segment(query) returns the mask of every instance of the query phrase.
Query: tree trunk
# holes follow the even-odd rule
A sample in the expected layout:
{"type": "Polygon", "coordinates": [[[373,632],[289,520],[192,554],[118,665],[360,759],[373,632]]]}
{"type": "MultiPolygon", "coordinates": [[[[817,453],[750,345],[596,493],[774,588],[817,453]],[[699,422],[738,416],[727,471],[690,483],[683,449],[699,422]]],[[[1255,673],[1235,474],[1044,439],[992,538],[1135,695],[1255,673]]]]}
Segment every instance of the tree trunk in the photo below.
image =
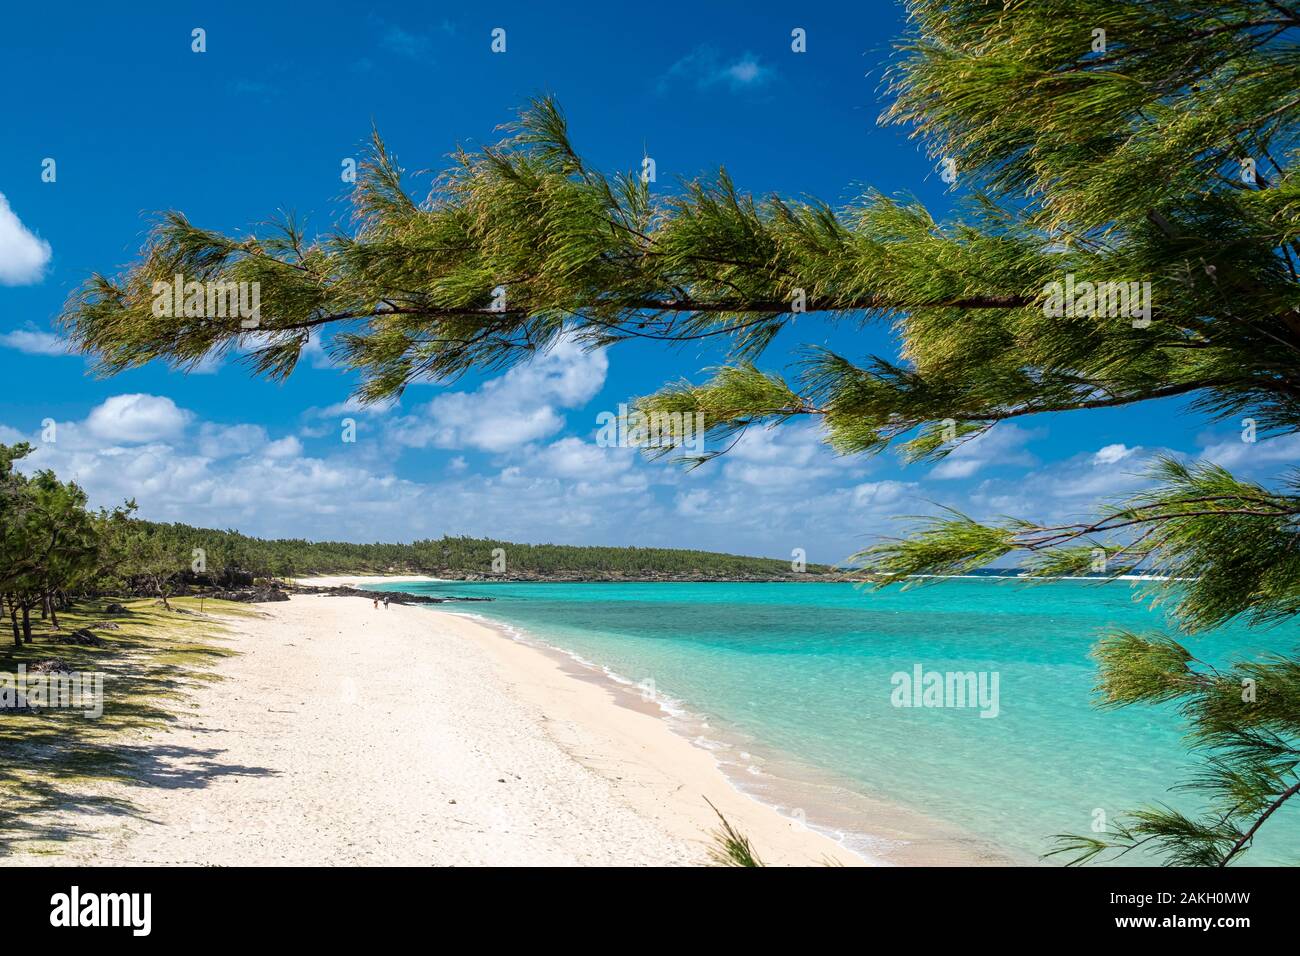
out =
{"type": "Polygon", "coordinates": [[[30,615],[30,603],[25,602],[22,606],[22,627],[24,639],[24,643],[30,644],[32,640],[32,633],[30,615]]]}
{"type": "Polygon", "coordinates": [[[10,617],[15,647],[22,647],[22,642],[20,628],[17,613],[17,604],[11,596],[9,600],[10,612],[10,617]]]}
{"type": "Polygon", "coordinates": [[[49,610],[50,620],[53,627],[56,630],[61,629],[57,615],[55,596],[52,594],[47,597],[47,605],[49,610]]]}
{"type": "Polygon", "coordinates": [[[157,591],[160,599],[165,609],[171,612],[172,608],[168,599],[167,590],[160,579],[157,584],[157,591]]]}

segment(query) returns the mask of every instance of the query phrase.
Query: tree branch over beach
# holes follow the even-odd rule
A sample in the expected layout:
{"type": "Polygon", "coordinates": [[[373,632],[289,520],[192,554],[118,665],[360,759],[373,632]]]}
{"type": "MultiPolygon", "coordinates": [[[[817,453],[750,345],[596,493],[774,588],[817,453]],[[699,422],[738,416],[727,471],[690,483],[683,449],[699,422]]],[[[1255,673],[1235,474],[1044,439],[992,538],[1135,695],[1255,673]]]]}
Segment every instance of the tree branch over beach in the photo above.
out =
{"type": "MultiPolygon", "coordinates": [[[[329,326],[333,358],[360,375],[359,399],[389,401],[411,383],[512,366],[568,335],[594,349],[634,339],[725,341],[730,358],[706,377],[670,384],[637,404],[642,412],[696,411],[721,445],[747,429],[810,415],[836,450],[850,455],[896,447],[907,460],[936,460],[1006,419],[1183,397],[1191,410],[1225,422],[1246,419],[1262,438],[1300,431],[1300,182],[1294,172],[1300,81],[1300,8],[1272,0],[1224,0],[1192,6],[1173,0],[1027,0],[1015,2],[912,0],[913,33],[900,44],[883,121],[909,128],[964,191],[955,213],[941,222],[916,200],[868,190],[848,206],[739,191],[725,170],[658,192],[635,171],[609,175],[589,167],[574,146],[557,102],[534,100],[494,147],[456,152],[422,201],[409,193],[403,171],[377,132],[355,187],[351,223],[329,236],[309,238],[291,217],[245,238],[224,237],[170,211],[157,222],[137,262],[118,278],[96,275],[68,302],[61,324],[108,375],[160,359],[184,368],[239,347],[259,375],[289,376],[314,330],[329,326]],[[849,357],[811,346],[791,369],[761,368],[767,346],[803,312],[837,325],[893,324],[901,355],[849,357]],[[260,284],[258,326],[180,308],[159,314],[156,289],[184,281],[260,284]]],[[[1100,550],[1106,572],[1161,575],[1148,586],[1172,606],[1174,627],[1190,632],[1242,615],[1257,624],[1291,620],[1300,605],[1300,490],[1293,480],[1278,492],[1236,480],[1222,469],[1163,461],[1148,492],[1079,524],[1057,528],[1019,519],[989,526],[955,513],[857,556],[880,585],[1022,557],[1030,576],[1051,578],[1093,567],[1100,550]]],[[[1100,646],[1102,699],[1111,704],[1177,700],[1192,724],[1192,742],[1207,748],[1207,772],[1191,783],[1213,806],[1197,821],[1166,809],[1142,811],[1107,837],[1066,843],[1078,860],[1148,844],[1174,862],[1226,863],[1239,858],[1259,827],[1295,790],[1300,724],[1300,668],[1290,659],[1243,665],[1210,677],[1170,637],[1111,634],[1100,646]]]]}

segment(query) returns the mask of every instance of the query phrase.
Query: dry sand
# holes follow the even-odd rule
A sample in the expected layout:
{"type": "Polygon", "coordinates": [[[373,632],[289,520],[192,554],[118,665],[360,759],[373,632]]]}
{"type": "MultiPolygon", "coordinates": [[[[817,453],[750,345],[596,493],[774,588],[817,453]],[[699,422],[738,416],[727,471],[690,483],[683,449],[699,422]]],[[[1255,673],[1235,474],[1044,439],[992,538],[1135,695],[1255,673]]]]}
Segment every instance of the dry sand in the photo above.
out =
{"type": "Polygon", "coordinates": [[[388,584],[403,582],[437,582],[447,580],[425,575],[329,575],[295,579],[300,584],[325,587],[352,586],[364,588],[368,585],[381,583],[388,584]]]}
{"type": "MultiPolygon", "coordinates": [[[[843,847],[734,789],[710,757],[653,715],[617,704],[608,688],[574,677],[558,659],[467,618],[423,607],[374,608],[368,599],[300,595],[289,602],[258,606],[261,617],[232,620],[227,641],[239,653],[218,664],[219,682],[196,685],[177,722],[142,742],[160,763],[146,786],[113,784],[101,791],[131,801],[135,812],[115,816],[68,812],[59,823],[84,834],[20,862],[52,864],[381,865],[670,865],[707,863],[710,833],[718,824],[704,798],[711,800],[771,864],[816,865],[830,858],[850,866],[864,862],[843,847]]],[[[365,583],[367,578],[345,577],[311,582],[365,583]]]]}

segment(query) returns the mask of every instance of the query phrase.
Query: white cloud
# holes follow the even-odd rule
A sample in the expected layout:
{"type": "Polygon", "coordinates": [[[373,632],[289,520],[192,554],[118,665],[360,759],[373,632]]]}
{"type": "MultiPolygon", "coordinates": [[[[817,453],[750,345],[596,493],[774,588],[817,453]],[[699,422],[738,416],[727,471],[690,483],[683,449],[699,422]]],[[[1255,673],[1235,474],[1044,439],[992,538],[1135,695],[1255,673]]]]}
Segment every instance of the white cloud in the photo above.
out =
{"type": "Polygon", "coordinates": [[[725,68],[725,75],[732,84],[742,86],[752,84],[759,81],[764,69],[751,54],[746,53],[742,58],[725,68]]]}
{"type": "Polygon", "coordinates": [[[315,369],[327,369],[335,367],[318,330],[313,330],[302,350],[301,356],[307,359],[311,367],[315,369]]]}
{"type": "Polygon", "coordinates": [[[452,392],[441,394],[413,414],[390,422],[388,434],[397,444],[412,447],[469,448],[498,453],[509,451],[555,434],[566,424],[562,410],[579,407],[589,401],[603,387],[609,362],[603,350],[585,351],[571,339],[563,338],[549,351],[533,357],[529,363],[514,367],[501,376],[487,381],[473,392],[452,392]]]}
{"type": "Polygon", "coordinates": [[[1043,521],[1074,520],[1082,515],[1093,513],[1099,504],[1136,492],[1151,483],[1149,472],[1155,458],[1160,454],[1185,457],[1171,450],[1111,443],[1092,452],[1082,452],[1039,469],[1013,478],[986,479],[969,497],[969,506],[978,516],[989,517],[1008,515],[1043,521]]]}
{"type": "Polygon", "coordinates": [[[1133,455],[1136,450],[1120,443],[1105,446],[1097,451],[1093,457],[1095,463],[1101,465],[1113,464],[1133,455]]]}
{"type": "Polygon", "coordinates": [[[633,467],[636,451],[632,449],[606,448],[576,437],[566,437],[546,446],[534,459],[547,473],[556,477],[590,481],[609,480],[626,474],[633,467]]]}
{"type": "Polygon", "coordinates": [[[1215,443],[1205,448],[1199,457],[1219,465],[1230,471],[1247,471],[1281,462],[1300,463],[1300,434],[1289,434],[1280,437],[1252,442],[1245,442],[1238,437],[1215,443]]]}
{"type": "Polygon", "coordinates": [[[698,47],[671,65],[659,79],[658,88],[661,94],[678,81],[692,83],[701,90],[724,86],[735,92],[764,85],[773,77],[774,71],[748,50],[732,60],[724,60],[717,50],[706,45],[698,47]]]}
{"type": "Polygon", "coordinates": [[[245,455],[266,445],[269,440],[266,430],[261,425],[243,424],[228,426],[211,423],[205,423],[199,428],[198,449],[201,455],[214,459],[245,455]]]}
{"type": "Polygon", "coordinates": [[[852,500],[855,507],[873,509],[894,504],[914,496],[919,488],[915,483],[890,480],[858,484],[852,488],[852,500]]]}
{"type": "Polygon", "coordinates": [[[0,193],[0,285],[26,285],[40,282],[52,255],[51,245],[33,233],[24,225],[10,207],[4,195],[0,193]]]}
{"type": "Polygon", "coordinates": [[[313,407],[304,412],[304,417],[327,418],[332,418],[340,416],[381,416],[400,406],[400,402],[364,404],[361,400],[355,397],[350,397],[343,401],[320,408],[313,407]]]}
{"type": "Polygon", "coordinates": [[[421,422],[408,419],[392,426],[399,442],[417,447],[430,446],[441,448],[471,448],[494,452],[506,451],[558,432],[564,426],[564,417],[551,405],[522,406],[498,403],[494,406],[486,404],[482,395],[474,393],[452,393],[435,399],[428,407],[429,420],[421,422]]]}
{"type": "Polygon", "coordinates": [[[711,506],[713,495],[706,489],[694,489],[681,492],[677,495],[674,506],[677,514],[689,518],[704,516],[708,514],[711,506]]]}
{"type": "MultiPolygon", "coordinates": [[[[136,497],[144,517],[210,527],[237,527],[249,534],[374,541],[470,534],[527,542],[692,547],[786,558],[801,547],[810,561],[836,563],[881,536],[903,533],[894,516],[932,513],[932,498],[982,518],[1008,514],[1046,521],[1092,513],[1100,500],[1132,492],[1150,481],[1144,474],[1154,456],[1169,450],[1116,443],[1090,447],[1060,462],[987,478],[975,490],[932,479],[966,477],[997,464],[1032,460],[1025,448],[1034,433],[1005,424],[955,457],[963,473],[897,481],[888,460],[835,456],[814,423],[748,431],[726,456],[691,472],[666,462],[648,462],[634,450],[596,446],[594,402],[608,374],[604,356],[563,342],[554,352],[467,391],[440,395],[402,418],[379,411],[361,423],[356,444],[338,442],[337,421],[315,418],[330,434],[314,443],[260,424],[200,422],[165,396],[116,395],[90,410],[85,419],[59,424],[56,443],[0,425],[0,441],[29,440],[38,448],[22,468],[50,467],[85,486],[97,507],[136,497]],[[410,470],[397,454],[411,445],[468,449],[451,453],[426,452],[410,470]]],[[[1245,467],[1264,462],[1289,463],[1300,458],[1300,437],[1248,444],[1233,435],[1204,436],[1205,456],[1245,467]]],[[[358,411],[347,403],[312,416],[358,411]]]]}
{"type": "Polygon", "coordinates": [[[988,466],[1033,465],[1037,460],[1022,447],[1032,439],[1039,436],[1042,432],[1035,430],[1026,430],[1010,424],[1001,424],[959,445],[930,470],[929,477],[939,479],[962,479],[971,477],[988,466]]]}
{"type": "Polygon", "coordinates": [[[297,437],[290,435],[269,443],[263,448],[261,453],[269,458],[282,459],[291,459],[300,456],[303,451],[302,443],[297,437]]]}
{"type": "Polygon", "coordinates": [[[224,357],[217,354],[211,353],[184,369],[185,374],[194,375],[206,375],[218,373],[224,366],[224,357]]]}
{"type": "Polygon", "coordinates": [[[170,398],[143,394],[126,394],[111,397],[92,410],[86,421],[86,425],[90,432],[99,438],[117,442],[140,443],[174,437],[180,434],[193,415],[189,412],[178,408],[170,398]]]}
{"type": "Polygon", "coordinates": [[[0,346],[12,348],[27,354],[50,356],[70,355],[68,341],[52,333],[30,329],[23,329],[0,334],[0,346]]]}
{"type": "MultiPolygon", "coordinates": [[[[1044,492],[1051,497],[1085,499],[1094,502],[1132,492],[1150,483],[1148,472],[1159,450],[1109,444],[1091,455],[1078,455],[1052,466],[1046,474],[1040,474],[1044,492]]],[[[1027,487],[1035,487],[1038,483],[1031,474],[1022,483],[1027,487]]]]}
{"type": "Polygon", "coordinates": [[[292,458],[303,454],[303,445],[296,436],[291,435],[272,441],[263,426],[250,424],[224,425],[205,423],[200,427],[196,445],[200,455],[216,460],[253,455],[268,458],[292,458]]]}
{"type": "Polygon", "coordinates": [[[775,428],[751,428],[740,437],[721,460],[724,479],[741,483],[755,490],[772,493],[779,493],[853,470],[864,470],[862,459],[839,457],[826,445],[819,429],[813,425],[787,425],[775,428]]]}
{"type": "MultiPolygon", "coordinates": [[[[812,561],[838,561],[862,545],[859,536],[873,530],[915,492],[911,484],[887,481],[847,486],[804,480],[810,472],[849,479],[858,473],[817,444],[816,429],[787,427],[745,441],[736,464],[760,469],[762,461],[800,473],[802,479],[763,487],[763,507],[754,506],[754,488],[715,465],[687,473],[666,462],[648,462],[633,449],[600,447],[589,437],[570,436],[514,449],[494,471],[479,470],[461,454],[410,479],[400,478],[379,434],[360,434],[356,445],[324,441],[313,454],[296,435],[276,437],[260,424],[198,422],[168,399],[150,395],[120,395],[93,408],[84,420],[59,424],[55,443],[0,426],[0,438],[32,441],[37,447],[23,469],[47,467],[85,487],[97,507],[136,498],[142,517],[206,527],[235,527],[254,535],[394,541],[447,534],[474,534],[515,541],[689,547],[784,557],[800,546],[812,561]]],[[[571,402],[588,393],[597,377],[580,381],[555,369],[530,372],[529,383],[571,402]]]]}

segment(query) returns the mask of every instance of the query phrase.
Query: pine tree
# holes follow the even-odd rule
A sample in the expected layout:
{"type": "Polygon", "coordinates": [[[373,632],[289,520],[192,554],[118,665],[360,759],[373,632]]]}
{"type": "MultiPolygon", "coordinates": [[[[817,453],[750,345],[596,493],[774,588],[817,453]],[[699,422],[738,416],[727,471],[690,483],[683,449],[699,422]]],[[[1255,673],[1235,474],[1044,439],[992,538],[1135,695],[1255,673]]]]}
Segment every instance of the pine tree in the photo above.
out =
{"type": "MultiPolygon", "coordinates": [[[[869,191],[849,207],[740,193],[724,171],[654,195],[635,172],[609,176],[588,166],[573,147],[559,106],[545,99],[531,103],[498,146],[457,154],[422,202],[405,191],[402,170],[377,134],[354,194],[355,221],[331,236],[311,238],[290,218],[266,235],[228,238],[171,213],[159,220],[136,265],[118,279],[95,275],[64,310],[66,331],[108,374],[160,359],[185,367],[249,341],[238,317],[154,313],[157,291],[173,281],[260,282],[261,312],[251,364],[267,376],[289,375],[314,329],[332,325],[334,357],[362,375],[361,399],[383,402],[414,381],[511,366],[569,334],[593,348],[633,339],[727,341],[732,360],[702,381],[674,384],[640,402],[641,410],[703,412],[710,435],[721,440],[752,427],[814,417],[840,453],[866,453],[896,445],[909,460],[936,460],[1003,421],[1037,414],[1116,407],[1180,395],[1215,420],[1248,419],[1262,439],[1300,429],[1299,181],[1293,171],[1300,95],[1299,9],[1290,0],[1006,0],[912,0],[913,34],[902,41],[884,122],[907,125],[962,187],[963,202],[943,223],[917,202],[869,191]],[[765,346],[800,311],[823,313],[828,323],[893,322],[902,345],[900,356],[854,358],[815,348],[786,372],[760,368],[765,346]],[[1131,292],[1148,307],[1113,314],[1131,292]]],[[[1300,489],[1294,479],[1274,490],[1238,480],[1219,468],[1163,462],[1148,491],[1089,520],[1057,528],[1026,519],[989,524],[953,512],[858,557],[880,585],[1017,558],[1044,580],[1090,567],[1099,548],[1112,575],[1135,570],[1191,580],[1161,585],[1178,631],[1186,634],[1238,616],[1260,624],[1292,618],[1300,604],[1300,489]]],[[[1106,838],[1068,838],[1061,848],[1079,860],[1145,843],[1177,863],[1223,864],[1238,858],[1260,826],[1297,791],[1300,663],[1265,659],[1220,673],[1199,665],[1172,635],[1111,634],[1099,646],[1102,697],[1112,705],[1175,700],[1207,754],[1204,774],[1193,782],[1213,807],[1196,819],[1166,809],[1142,810],[1106,838]]]]}
{"type": "Polygon", "coordinates": [[[6,446],[0,443],[0,595],[8,601],[15,645],[31,641],[30,611],[38,606],[49,610],[57,627],[57,613],[52,602],[55,595],[84,584],[98,566],[101,544],[100,520],[86,510],[87,494],[74,483],[61,483],[52,471],[40,470],[29,477],[20,474],[13,465],[30,453],[30,445],[6,446]]]}

